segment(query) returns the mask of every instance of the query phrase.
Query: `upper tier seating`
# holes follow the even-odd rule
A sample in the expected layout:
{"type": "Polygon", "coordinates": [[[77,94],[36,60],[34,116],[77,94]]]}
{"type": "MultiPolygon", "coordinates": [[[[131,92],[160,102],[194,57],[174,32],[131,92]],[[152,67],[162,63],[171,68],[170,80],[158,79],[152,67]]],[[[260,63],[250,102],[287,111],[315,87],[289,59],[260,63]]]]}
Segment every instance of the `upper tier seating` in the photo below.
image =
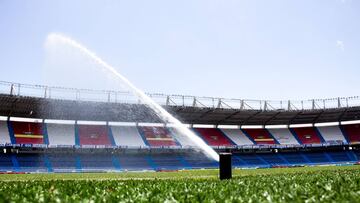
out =
{"type": "Polygon", "coordinates": [[[108,131],[108,127],[104,125],[78,125],[78,129],[79,143],[81,145],[105,145],[109,146],[112,145],[112,141],[110,140],[108,131]]]}
{"type": "Polygon", "coordinates": [[[2,144],[11,143],[11,142],[8,129],[7,122],[5,121],[0,121],[0,143],[2,144]]]}
{"type": "Polygon", "coordinates": [[[259,144],[277,144],[277,142],[272,136],[266,129],[243,129],[243,132],[247,135],[248,135],[250,139],[252,139],[254,143],[259,144]]]}
{"type": "Polygon", "coordinates": [[[75,145],[75,126],[71,124],[47,124],[46,123],[49,142],[50,145],[75,145]]]}
{"type": "Polygon", "coordinates": [[[241,146],[244,145],[253,145],[254,143],[239,129],[221,129],[221,131],[237,145],[241,146]]]}
{"type": "Polygon", "coordinates": [[[293,145],[300,144],[293,135],[289,129],[285,128],[281,129],[268,129],[269,131],[273,136],[280,144],[289,145],[293,145]]]}
{"type": "Polygon", "coordinates": [[[331,142],[347,143],[347,142],[340,129],[339,126],[327,126],[325,127],[317,127],[321,135],[325,141],[326,142],[333,143],[331,142]]]}
{"type": "Polygon", "coordinates": [[[44,139],[42,124],[42,123],[21,122],[13,122],[15,121],[11,122],[11,126],[13,131],[13,135],[10,135],[14,137],[15,141],[16,142],[12,144],[45,144],[44,139]]]}
{"type": "Polygon", "coordinates": [[[114,139],[117,146],[124,146],[137,147],[141,147],[146,146],[138,130],[135,126],[111,126],[111,131],[114,139]]]}
{"type": "Polygon", "coordinates": [[[301,145],[302,144],[319,144],[323,142],[323,139],[316,129],[312,127],[305,127],[303,128],[293,128],[291,129],[294,133],[301,145]]]}
{"type": "Polygon", "coordinates": [[[186,147],[192,147],[197,145],[183,132],[180,129],[172,127],[168,127],[170,128],[166,128],[171,132],[171,134],[178,142],[181,146],[186,147]]]}
{"type": "Polygon", "coordinates": [[[343,125],[342,127],[345,137],[347,137],[348,142],[352,144],[359,143],[360,143],[360,124],[356,124],[352,125],[343,125]]]}
{"type": "Polygon", "coordinates": [[[163,127],[139,127],[139,130],[148,144],[150,146],[178,146],[177,142],[172,136],[169,130],[163,127]]]}
{"type": "MultiPolygon", "coordinates": [[[[178,129],[174,128],[154,127],[119,126],[62,124],[4,121],[0,121],[0,144],[38,144],[61,145],[92,145],[115,146],[131,147],[164,146],[178,146],[189,147],[197,145],[191,139],[178,129]]],[[[225,146],[235,146],[271,144],[293,145],[300,144],[311,144],[332,143],[336,144],[347,143],[360,143],[360,124],[351,124],[353,125],[314,127],[271,129],[229,129],[207,128],[196,128],[190,129],[212,147],[225,146]]]]}
{"type": "Polygon", "coordinates": [[[199,134],[207,144],[211,146],[234,146],[235,144],[228,138],[218,129],[214,128],[194,128],[194,130],[198,132],[198,136],[199,134]]]}

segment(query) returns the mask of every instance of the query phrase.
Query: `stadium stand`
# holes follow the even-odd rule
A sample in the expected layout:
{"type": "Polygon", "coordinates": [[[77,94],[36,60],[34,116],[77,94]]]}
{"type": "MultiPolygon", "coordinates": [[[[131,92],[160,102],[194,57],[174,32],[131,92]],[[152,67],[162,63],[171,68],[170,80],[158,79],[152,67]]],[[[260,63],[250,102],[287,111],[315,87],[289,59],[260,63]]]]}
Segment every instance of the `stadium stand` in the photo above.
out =
{"type": "Polygon", "coordinates": [[[121,146],[138,147],[145,147],[146,145],[139,132],[136,126],[111,126],[111,131],[114,139],[117,146],[121,146]]]}
{"type": "Polygon", "coordinates": [[[45,155],[41,154],[17,154],[16,157],[17,162],[18,166],[17,166],[19,171],[28,172],[49,172],[51,171],[50,166],[45,155]]]}
{"type": "Polygon", "coordinates": [[[228,138],[226,136],[223,132],[218,129],[214,128],[194,128],[194,131],[203,138],[204,141],[210,146],[234,146],[235,144],[228,138]]]}
{"type": "Polygon", "coordinates": [[[105,125],[78,125],[78,127],[79,145],[102,145],[109,146],[113,145],[108,131],[108,127],[105,125]]]}
{"type": "Polygon", "coordinates": [[[324,138],[325,142],[332,143],[347,143],[347,141],[343,135],[339,126],[325,126],[323,127],[317,127],[318,130],[323,138],[324,138]]]}
{"type": "Polygon", "coordinates": [[[277,129],[268,129],[269,131],[273,136],[280,144],[287,145],[296,145],[300,144],[293,135],[290,131],[289,129],[285,128],[281,128],[277,129]]]}
{"type": "Polygon", "coordinates": [[[259,144],[276,144],[278,143],[269,132],[265,129],[243,129],[243,131],[254,143],[259,144]]]}
{"type": "Polygon", "coordinates": [[[75,126],[72,124],[53,124],[47,123],[49,124],[46,124],[49,142],[50,145],[75,145],[75,126]]]}
{"type": "Polygon", "coordinates": [[[80,166],[81,170],[88,171],[100,171],[104,170],[108,171],[115,170],[115,168],[112,157],[111,155],[103,154],[89,153],[83,154],[85,153],[77,155],[80,162],[78,167],[79,169],[80,166]]]}
{"type": "Polygon", "coordinates": [[[302,128],[292,128],[291,131],[293,132],[294,136],[296,136],[300,143],[301,144],[319,144],[324,142],[323,139],[317,129],[312,127],[304,127],[302,128]]]}
{"type": "Polygon", "coordinates": [[[44,139],[43,128],[42,123],[21,122],[19,122],[11,121],[9,127],[10,128],[11,128],[10,132],[10,136],[15,138],[14,139],[15,143],[12,144],[46,144],[44,143],[44,139]]]}
{"type": "Polygon", "coordinates": [[[4,144],[11,143],[10,136],[9,137],[8,123],[5,121],[0,121],[0,143],[4,144]]]}
{"type": "Polygon", "coordinates": [[[55,172],[70,172],[79,171],[81,170],[80,165],[77,164],[77,158],[75,154],[71,155],[72,154],[62,153],[49,153],[48,156],[48,158],[51,164],[52,170],[55,172]]]}
{"type": "Polygon", "coordinates": [[[11,155],[4,154],[0,154],[0,172],[13,171],[17,171],[17,170],[14,166],[13,159],[11,155]]]}
{"type": "Polygon", "coordinates": [[[360,126],[359,124],[356,124],[352,125],[343,125],[342,127],[343,131],[342,129],[344,135],[347,139],[350,144],[356,144],[360,143],[360,126]]]}
{"type": "Polygon", "coordinates": [[[177,146],[179,145],[175,139],[172,136],[170,132],[167,128],[161,127],[145,126],[143,127],[138,127],[140,133],[143,137],[144,138],[144,142],[146,143],[150,146],[177,146]]]}
{"type": "Polygon", "coordinates": [[[221,131],[237,145],[239,146],[246,145],[253,145],[254,143],[239,129],[220,129],[221,131]]]}

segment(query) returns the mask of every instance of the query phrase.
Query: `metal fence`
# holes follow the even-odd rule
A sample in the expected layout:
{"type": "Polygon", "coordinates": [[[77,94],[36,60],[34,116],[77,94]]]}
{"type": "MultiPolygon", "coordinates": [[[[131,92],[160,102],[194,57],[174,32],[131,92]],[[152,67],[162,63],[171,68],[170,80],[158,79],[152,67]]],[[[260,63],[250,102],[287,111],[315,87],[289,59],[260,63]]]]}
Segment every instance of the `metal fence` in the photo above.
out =
{"type": "MultiPolygon", "coordinates": [[[[360,106],[360,96],[348,97],[343,97],[324,99],[298,100],[258,100],[234,99],[207,97],[201,97],[182,95],[175,95],[155,94],[147,93],[148,96],[161,105],[166,106],[198,107],[209,108],[219,108],[228,109],[249,110],[278,111],[311,110],[332,109],[336,108],[360,106]]],[[[116,103],[127,103],[134,104],[141,103],[138,97],[129,92],[112,91],[81,89],[58,87],[53,87],[38,85],[33,85],[7,82],[5,81],[0,81],[0,93],[4,94],[22,96],[26,96],[42,98],[81,101],[107,102],[116,103]]]]}

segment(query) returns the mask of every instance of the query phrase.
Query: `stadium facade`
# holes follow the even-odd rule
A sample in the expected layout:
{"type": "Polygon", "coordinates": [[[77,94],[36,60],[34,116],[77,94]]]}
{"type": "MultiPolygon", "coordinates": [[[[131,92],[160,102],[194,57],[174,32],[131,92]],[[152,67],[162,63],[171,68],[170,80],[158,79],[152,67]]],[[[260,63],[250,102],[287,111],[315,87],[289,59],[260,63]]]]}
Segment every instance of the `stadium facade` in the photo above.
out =
{"type": "MultiPolygon", "coordinates": [[[[100,91],[18,84],[19,83],[0,82],[0,172],[66,172],[144,170],[173,170],[197,168],[210,168],[217,167],[218,163],[199,153],[193,143],[183,140],[170,125],[165,123],[135,97],[126,92],[100,91]]],[[[257,167],[285,167],[311,165],[344,164],[358,164],[360,156],[359,146],[360,142],[360,98],[356,97],[295,101],[273,101],[230,99],[174,95],[148,94],[152,98],[189,127],[210,146],[219,152],[233,152],[233,166],[242,168],[257,167]]]]}

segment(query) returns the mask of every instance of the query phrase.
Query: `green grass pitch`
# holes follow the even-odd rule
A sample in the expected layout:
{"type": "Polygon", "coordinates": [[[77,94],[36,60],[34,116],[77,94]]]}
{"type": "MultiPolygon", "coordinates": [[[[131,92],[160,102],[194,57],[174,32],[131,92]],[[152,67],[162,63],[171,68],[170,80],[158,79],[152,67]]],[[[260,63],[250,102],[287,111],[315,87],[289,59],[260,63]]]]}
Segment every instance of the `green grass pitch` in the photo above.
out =
{"type": "Polygon", "coordinates": [[[360,202],[360,166],[329,166],[325,167],[315,167],[293,168],[233,170],[234,179],[219,181],[217,170],[196,170],[172,172],[134,172],[112,173],[84,173],[62,174],[6,174],[0,175],[0,202],[360,202]]]}

